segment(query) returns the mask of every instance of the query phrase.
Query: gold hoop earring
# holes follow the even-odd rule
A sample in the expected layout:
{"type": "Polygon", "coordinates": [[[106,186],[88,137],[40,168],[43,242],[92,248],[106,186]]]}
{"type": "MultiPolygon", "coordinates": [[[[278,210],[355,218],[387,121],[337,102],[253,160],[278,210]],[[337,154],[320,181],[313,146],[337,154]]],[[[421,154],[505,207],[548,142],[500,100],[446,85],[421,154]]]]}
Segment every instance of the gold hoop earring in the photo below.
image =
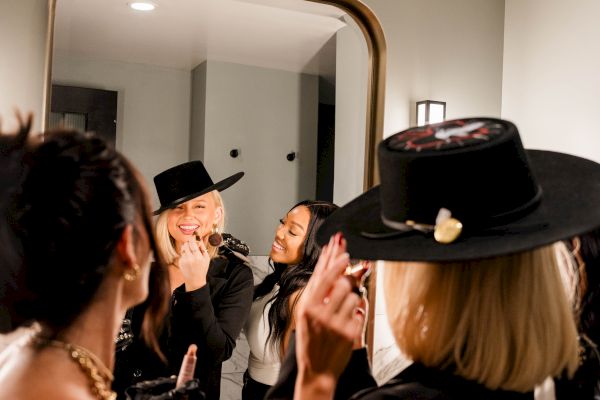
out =
{"type": "Polygon", "coordinates": [[[223,243],[223,238],[221,234],[219,232],[218,226],[215,224],[213,227],[212,231],[208,238],[208,241],[211,246],[216,247],[220,247],[223,243]]]}
{"type": "Polygon", "coordinates": [[[123,277],[126,281],[130,282],[134,281],[139,277],[140,271],[140,266],[136,263],[134,263],[131,268],[132,269],[128,269],[123,273],[123,277]]]}

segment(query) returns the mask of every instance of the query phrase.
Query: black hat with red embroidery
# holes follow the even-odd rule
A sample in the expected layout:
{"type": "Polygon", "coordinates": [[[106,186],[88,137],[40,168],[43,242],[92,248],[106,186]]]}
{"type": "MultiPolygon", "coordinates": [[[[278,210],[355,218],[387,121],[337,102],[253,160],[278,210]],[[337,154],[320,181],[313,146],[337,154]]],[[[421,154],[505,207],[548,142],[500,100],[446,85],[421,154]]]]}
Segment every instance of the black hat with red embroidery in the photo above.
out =
{"type": "Polygon", "coordinates": [[[454,261],[484,258],[528,250],[589,231],[600,226],[600,165],[587,159],[550,151],[524,149],[516,126],[509,121],[487,118],[469,118],[409,129],[391,136],[380,143],[378,150],[381,184],[364,193],[328,217],[316,236],[320,243],[326,243],[332,234],[341,231],[348,242],[348,249],[352,257],[366,260],[454,261]]]}

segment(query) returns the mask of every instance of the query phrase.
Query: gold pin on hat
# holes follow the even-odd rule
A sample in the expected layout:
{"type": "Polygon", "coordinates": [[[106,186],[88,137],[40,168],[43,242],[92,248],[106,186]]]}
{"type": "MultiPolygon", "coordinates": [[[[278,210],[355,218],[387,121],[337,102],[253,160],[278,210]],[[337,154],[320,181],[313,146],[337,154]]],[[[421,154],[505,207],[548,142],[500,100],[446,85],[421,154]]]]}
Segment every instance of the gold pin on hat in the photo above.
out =
{"type": "Polygon", "coordinates": [[[453,242],[460,236],[463,227],[462,223],[458,220],[452,217],[445,219],[436,225],[434,231],[434,237],[437,242],[444,244],[448,244],[453,242]]]}
{"type": "Polygon", "coordinates": [[[436,218],[434,230],[434,238],[438,243],[447,244],[454,242],[461,234],[463,226],[461,222],[455,218],[452,218],[452,214],[451,211],[445,208],[441,208],[436,218]]]}

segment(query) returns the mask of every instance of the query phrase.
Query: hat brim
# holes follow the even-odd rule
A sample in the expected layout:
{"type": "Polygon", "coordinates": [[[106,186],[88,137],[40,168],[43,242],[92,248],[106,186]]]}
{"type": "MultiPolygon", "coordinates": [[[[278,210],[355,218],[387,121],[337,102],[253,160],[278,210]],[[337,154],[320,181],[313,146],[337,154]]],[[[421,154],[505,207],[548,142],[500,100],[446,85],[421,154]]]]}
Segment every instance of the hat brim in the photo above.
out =
{"type": "Polygon", "coordinates": [[[318,231],[317,240],[320,244],[326,243],[331,235],[341,231],[348,243],[348,250],[352,258],[371,260],[422,261],[458,261],[492,257],[529,250],[590,231],[600,226],[600,165],[592,161],[567,154],[538,150],[527,150],[531,168],[543,192],[540,205],[525,217],[494,229],[478,232],[464,232],[455,242],[444,244],[436,242],[432,235],[414,231],[386,237],[374,238],[365,237],[364,232],[373,233],[395,232],[382,223],[379,186],[372,188],[329,216],[318,231]]]}
{"type": "Polygon", "coordinates": [[[176,206],[192,199],[213,191],[213,190],[222,191],[228,188],[234,184],[238,181],[244,176],[244,172],[239,172],[214,184],[210,186],[205,188],[201,191],[192,193],[188,195],[178,199],[168,204],[161,207],[153,212],[154,215],[157,215],[168,209],[174,208],[176,206]]]}

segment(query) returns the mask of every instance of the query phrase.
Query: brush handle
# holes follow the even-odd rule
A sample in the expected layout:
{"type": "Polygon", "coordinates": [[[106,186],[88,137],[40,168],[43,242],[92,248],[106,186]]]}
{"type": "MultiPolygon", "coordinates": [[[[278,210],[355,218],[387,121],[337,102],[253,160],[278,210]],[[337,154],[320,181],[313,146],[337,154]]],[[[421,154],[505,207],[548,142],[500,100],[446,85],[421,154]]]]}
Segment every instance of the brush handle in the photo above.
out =
{"type": "Polygon", "coordinates": [[[195,368],[197,359],[196,355],[197,347],[195,344],[189,346],[188,350],[183,359],[178,377],[176,383],[176,388],[183,386],[189,381],[193,379],[194,377],[195,368]]]}

